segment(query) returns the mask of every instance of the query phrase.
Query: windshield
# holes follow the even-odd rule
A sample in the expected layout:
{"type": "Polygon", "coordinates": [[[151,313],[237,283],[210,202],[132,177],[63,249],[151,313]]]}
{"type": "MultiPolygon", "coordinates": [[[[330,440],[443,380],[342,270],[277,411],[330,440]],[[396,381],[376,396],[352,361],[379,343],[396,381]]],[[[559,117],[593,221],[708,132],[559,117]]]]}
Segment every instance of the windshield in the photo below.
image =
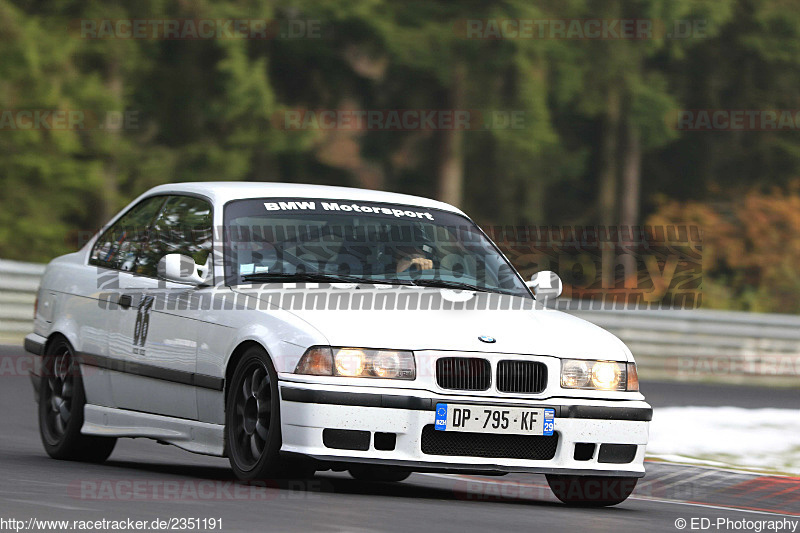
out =
{"type": "Polygon", "coordinates": [[[530,293],[514,270],[477,226],[465,217],[445,211],[404,205],[344,200],[274,199],[265,198],[234,201],[226,205],[224,217],[226,240],[226,281],[230,285],[295,279],[309,281],[349,281],[473,289],[530,297],[530,293]]]}

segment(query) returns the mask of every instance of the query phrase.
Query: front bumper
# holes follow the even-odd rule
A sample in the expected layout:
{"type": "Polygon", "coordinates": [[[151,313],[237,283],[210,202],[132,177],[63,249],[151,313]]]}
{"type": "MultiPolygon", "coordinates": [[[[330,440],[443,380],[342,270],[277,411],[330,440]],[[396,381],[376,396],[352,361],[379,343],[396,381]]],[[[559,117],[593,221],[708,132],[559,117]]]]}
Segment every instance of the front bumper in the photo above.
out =
{"type": "Polygon", "coordinates": [[[429,392],[404,389],[385,389],[362,387],[356,392],[350,387],[322,385],[280,381],[283,452],[302,455],[326,462],[341,463],[353,462],[402,466],[417,471],[455,472],[460,471],[495,473],[515,472],[643,477],[645,472],[643,462],[652,408],[644,401],[619,401],[554,398],[534,400],[462,396],[450,397],[429,392]],[[522,459],[444,455],[423,452],[423,428],[435,422],[435,404],[440,403],[504,406],[546,407],[555,409],[555,434],[558,439],[554,457],[545,459],[522,459]],[[325,429],[371,432],[368,449],[358,450],[333,448],[326,445],[323,433],[325,429]],[[633,460],[622,463],[601,462],[598,457],[601,444],[635,445],[633,460]],[[396,439],[393,450],[375,449],[374,433],[394,434],[396,439]],[[576,459],[575,443],[596,443],[591,458],[576,459]]]}

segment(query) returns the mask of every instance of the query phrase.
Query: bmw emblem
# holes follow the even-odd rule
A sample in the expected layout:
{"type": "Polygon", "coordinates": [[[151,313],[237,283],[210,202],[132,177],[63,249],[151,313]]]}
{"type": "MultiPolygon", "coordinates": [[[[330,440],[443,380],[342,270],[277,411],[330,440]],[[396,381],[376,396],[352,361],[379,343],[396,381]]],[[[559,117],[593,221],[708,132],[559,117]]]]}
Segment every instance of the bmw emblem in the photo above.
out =
{"type": "Polygon", "coordinates": [[[496,341],[496,339],[490,336],[484,336],[486,335],[478,337],[479,340],[485,343],[495,343],[496,341]]]}

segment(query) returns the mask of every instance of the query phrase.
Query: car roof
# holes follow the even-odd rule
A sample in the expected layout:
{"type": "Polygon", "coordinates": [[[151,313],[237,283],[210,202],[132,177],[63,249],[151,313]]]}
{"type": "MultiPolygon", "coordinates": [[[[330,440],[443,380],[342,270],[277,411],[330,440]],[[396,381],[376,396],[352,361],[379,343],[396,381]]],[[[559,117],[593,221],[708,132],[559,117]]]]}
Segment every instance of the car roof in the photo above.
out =
{"type": "Polygon", "coordinates": [[[224,204],[232,200],[255,198],[299,198],[345,200],[391,203],[450,211],[464,215],[462,211],[450,204],[418,196],[364,189],[334,186],[270,182],[232,182],[188,182],[159,185],[151,189],[141,196],[140,199],[157,194],[195,194],[207,197],[217,206],[224,204]]]}

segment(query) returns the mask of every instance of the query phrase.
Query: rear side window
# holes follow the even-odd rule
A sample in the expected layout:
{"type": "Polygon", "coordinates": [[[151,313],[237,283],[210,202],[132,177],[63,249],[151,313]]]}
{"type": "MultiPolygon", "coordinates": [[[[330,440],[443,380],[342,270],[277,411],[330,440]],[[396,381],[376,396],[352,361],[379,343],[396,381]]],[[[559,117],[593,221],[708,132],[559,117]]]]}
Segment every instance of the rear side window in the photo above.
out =
{"type": "Polygon", "coordinates": [[[125,214],[111,227],[104,232],[94,245],[90,258],[89,263],[97,266],[126,271],[134,271],[139,256],[147,240],[150,226],[153,222],[167,199],[166,195],[146,199],[132,208],[125,214]]]}
{"type": "Polygon", "coordinates": [[[212,209],[208,202],[198,198],[183,196],[170,196],[152,227],[146,244],[138,257],[136,272],[148,276],[157,277],[157,267],[161,258],[168,254],[177,253],[192,257],[197,265],[205,265],[212,248],[212,209]]]}

